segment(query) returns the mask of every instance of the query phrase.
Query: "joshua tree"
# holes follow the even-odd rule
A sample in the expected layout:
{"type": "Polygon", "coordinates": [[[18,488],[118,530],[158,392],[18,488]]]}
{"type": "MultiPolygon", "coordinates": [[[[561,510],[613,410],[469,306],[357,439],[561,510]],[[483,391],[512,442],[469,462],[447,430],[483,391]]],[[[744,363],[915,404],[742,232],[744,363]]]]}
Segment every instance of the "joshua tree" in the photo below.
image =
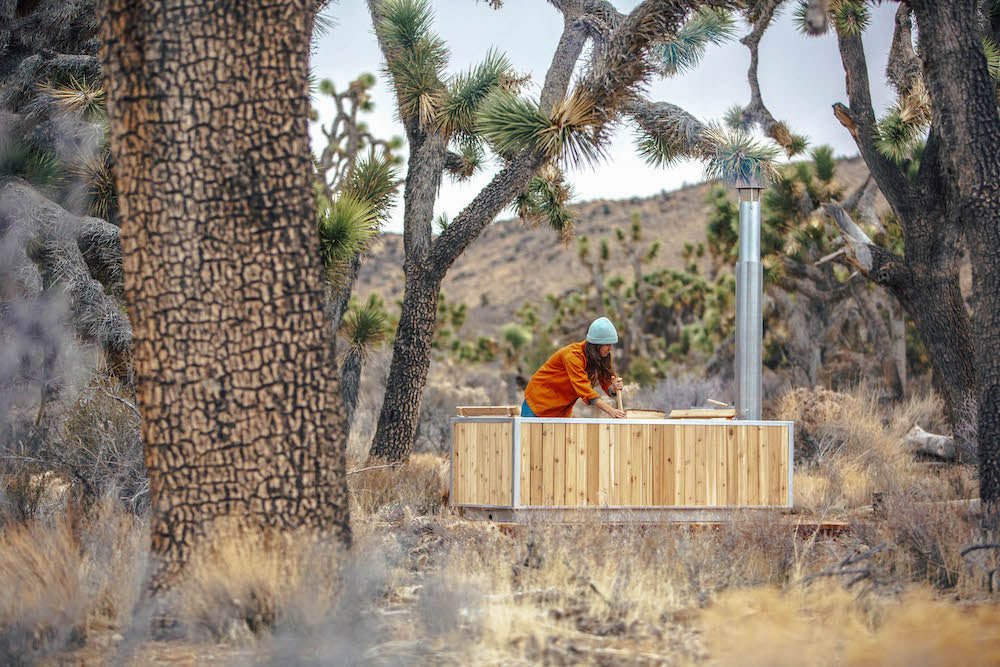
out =
{"type": "Polygon", "coordinates": [[[76,332],[85,342],[97,344],[104,350],[109,368],[128,385],[130,378],[131,326],[119,309],[121,293],[121,258],[116,221],[116,195],[110,181],[110,159],[104,138],[106,121],[96,48],[96,16],[92,2],[50,2],[46,3],[5,3],[0,10],[0,169],[3,222],[0,226],[0,245],[5,246],[21,298],[37,298],[42,291],[59,290],[65,294],[76,332]]]}
{"type": "Polygon", "coordinates": [[[388,317],[383,304],[376,294],[372,294],[364,305],[353,304],[343,319],[339,331],[349,344],[340,364],[340,372],[343,396],[345,404],[345,415],[346,429],[349,433],[357,403],[362,363],[373,348],[383,341],[388,332],[388,317]]]}
{"type": "Polygon", "coordinates": [[[152,504],[152,550],[160,564],[150,587],[154,593],[168,586],[217,519],[232,518],[251,527],[268,526],[281,532],[350,543],[344,464],[345,439],[343,405],[333,367],[330,323],[324,315],[323,280],[308,137],[308,54],[316,3],[310,0],[276,3],[253,1],[232,5],[126,0],[107,0],[101,7],[101,58],[105,73],[116,184],[120,195],[126,300],[135,329],[134,355],[152,504]]]}
{"type": "Polygon", "coordinates": [[[406,459],[410,450],[429,362],[429,347],[434,334],[435,307],[442,279],[454,261],[503,208],[514,201],[525,217],[541,217],[564,235],[571,220],[563,206],[567,197],[559,162],[598,160],[611,123],[628,114],[643,128],[645,152],[656,156],[671,141],[693,145],[690,149],[720,170],[761,169],[768,155],[745,137],[730,138],[720,130],[711,131],[670,105],[654,104],[641,97],[640,86],[654,74],[671,74],[690,64],[706,44],[726,38],[733,26],[724,10],[740,3],[728,0],[647,0],[626,16],[607,4],[565,0],[551,3],[564,15],[564,29],[537,101],[516,96],[523,79],[514,73],[504,56],[490,52],[483,63],[451,79],[444,74],[448,53],[442,41],[432,32],[429,4],[418,0],[368,1],[379,42],[393,83],[410,150],[404,198],[405,293],[385,397],[371,451],[372,456],[390,460],[406,459]],[[502,160],[503,167],[437,237],[432,239],[434,200],[444,172],[462,177],[483,164],[484,145],[502,160]],[[592,59],[578,83],[569,90],[571,75],[588,41],[592,46],[592,59]],[[678,118],[693,135],[677,132],[678,118]],[[675,130],[669,138],[662,129],[675,130]]]}
{"type": "MultiPolygon", "coordinates": [[[[897,103],[882,120],[876,117],[871,98],[866,57],[861,37],[869,22],[869,4],[860,0],[814,0],[798,3],[797,16],[805,32],[819,35],[834,25],[846,78],[849,105],[834,104],[833,113],[851,135],[900,224],[905,252],[899,255],[873,241],[843,209],[832,203],[826,208],[842,231],[852,263],[868,278],[888,289],[912,318],[934,368],[934,377],[954,426],[963,404],[977,398],[982,499],[992,505],[1000,501],[1000,349],[997,339],[1000,322],[1000,275],[996,253],[1000,218],[1000,122],[997,118],[1000,21],[1000,4],[996,0],[908,1],[898,7],[886,75],[898,94],[897,103]],[[958,268],[964,242],[972,261],[976,318],[972,323],[958,287],[958,268]],[[904,164],[914,145],[927,137],[915,174],[904,164]],[[919,35],[919,48],[914,49],[913,18],[919,35]]],[[[759,42],[783,0],[759,0],[749,9],[754,31],[743,40],[753,54],[749,74],[752,99],[741,115],[744,122],[759,124],[766,132],[771,120],[761,97],[756,67],[759,42]]]]}
{"type": "Polygon", "coordinates": [[[377,83],[373,74],[364,73],[349,83],[345,90],[338,92],[333,82],[326,78],[319,83],[318,92],[332,99],[336,106],[336,114],[328,126],[320,126],[327,143],[316,160],[317,179],[326,198],[331,201],[342,186],[351,176],[364,153],[379,148],[381,157],[392,164],[398,164],[402,159],[393,153],[403,146],[402,137],[394,136],[387,140],[376,137],[370,133],[366,122],[358,117],[360,112],[369,113],[375,108],[368,91],[377,83]]]}
{"type": "MultiPolygon", "coordinates": [[[[830,261],[843,255],[842,241],[821,205],[835,202],[870,222],[882,241],[898,241],[897,226],[886,228],[874,213],[872,202],[876,191],[870,177],[847,197],[835,178],[836,164],[830,147],[820,146],[811,151],[811,160],[797,162],[780,169],[779,179],[763,193],[762,257],[765,268],[765,288],[768,295],[765,359],[769,365],[784,363],[792,368],[795,383],[812,386],[820,380],[820,371],[832,369],[835,355],[846,356],[841,341],[847,331],[862,345],[870,345],[872,364],[855,355],[850,365],[877,369],[892,397],[901,397],[906,370],[904,324],[896,308],[883,297],[882,290],[867,288],[864,278],[830,261]]],[[[722,191],[709,196],[713,210],[707,230],[708,250],[714,267],[733,264],[738,254],[738,212],[722,191]]]]}

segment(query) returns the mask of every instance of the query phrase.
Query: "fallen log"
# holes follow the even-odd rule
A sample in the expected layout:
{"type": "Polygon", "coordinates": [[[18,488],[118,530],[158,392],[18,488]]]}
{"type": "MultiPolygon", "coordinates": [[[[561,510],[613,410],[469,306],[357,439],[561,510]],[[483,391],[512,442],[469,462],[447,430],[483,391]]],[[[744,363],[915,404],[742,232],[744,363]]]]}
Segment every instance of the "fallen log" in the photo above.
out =
{"type": "Polygon", "coordinates": [[[924,430],[919,425],[915,425],[904,438],[904,444],[909,447],[916,453],[932,456],[945,461],[951,461],[955,460],[957,450],[953,437],[930,433],[924,430]]]}

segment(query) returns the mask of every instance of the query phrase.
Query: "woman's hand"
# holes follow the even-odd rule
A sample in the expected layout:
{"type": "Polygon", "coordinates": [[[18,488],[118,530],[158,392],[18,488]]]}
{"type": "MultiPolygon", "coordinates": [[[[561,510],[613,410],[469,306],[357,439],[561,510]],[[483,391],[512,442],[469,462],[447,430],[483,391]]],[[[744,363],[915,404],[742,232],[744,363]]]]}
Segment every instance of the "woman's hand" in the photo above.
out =
{"type": "Polygon", "coordinates": [[[603,399],[598,399],[593,405],[606,413],[613,418],[619,419],[623,419],[626,417],[626,413],[609,404],[603,399]]]}
{"type": "Polygon", "coordinates": [[[624,384],[620,377],[616,375],[612,379],[611,388],[617,395],[623,388],[624,384]]]}

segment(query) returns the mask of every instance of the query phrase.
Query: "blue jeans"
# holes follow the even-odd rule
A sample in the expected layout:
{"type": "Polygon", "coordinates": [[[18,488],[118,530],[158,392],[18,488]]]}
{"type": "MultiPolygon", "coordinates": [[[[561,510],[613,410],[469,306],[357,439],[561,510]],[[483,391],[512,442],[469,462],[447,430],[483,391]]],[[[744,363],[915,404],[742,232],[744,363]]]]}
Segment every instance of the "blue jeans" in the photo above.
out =
{"type": "Polygon", "coordinates": [[[526,417],[537,417],[531,409],[526,400],[524,400],[522,404],[521,411],[521,415],[519,416],[526,417]]]}

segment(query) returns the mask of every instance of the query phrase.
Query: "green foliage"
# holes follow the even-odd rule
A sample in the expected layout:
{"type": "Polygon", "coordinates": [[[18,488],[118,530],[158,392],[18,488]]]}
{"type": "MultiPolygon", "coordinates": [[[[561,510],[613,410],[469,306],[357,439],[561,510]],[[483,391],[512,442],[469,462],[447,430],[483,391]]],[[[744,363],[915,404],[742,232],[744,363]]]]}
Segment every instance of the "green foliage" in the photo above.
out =
{"type": "MultiPolygon", "coordinates": [[[[834,25],[841,34],[848,36],[859,36],[868,28],[871,22],[871,16],[865,0],[829,0],[828,13],[834,25]]],[[[793,21],[798,31],[807,34],[812,34],[807,24],[806,19],[808,4],[805,0],[800,0],[793,11],[793,21]]]]}
{"type": "Polygon", "coordinates": [[[819,146],[812,151],[811,154],[817,178],[824,183],[828,183],[832,181],[834,177],[836,168],[836,161],[833,154],[833,149],[828,146],[819,146]]]}
{"type": "Polygon", "coordinates": [[[450,225],[450,219],[446,212],[441,212],[436,218],[434,222],[434,226],[438,229],[439,233],[444,233],[450,225]]]}
{"type": "Polygon", "coordinates": [[[340,332],[349,342],[350,348],[358,353],[364,359],[373,348],[384,340],[389,332],[389,316],[385,309],[383,300],[377,295],[373,293],[365,304],[361,305],[355,303],[351,303],[340,325],[340,332]]]}
{"type": "Polygon", "coordinates": [[[568,207],[568,203],[572,196],[572,189],[564,183],[561,172],[550,170],[532,179],[524,190],[516,196],[513,203],[518,216],[525,220],[535,222],[543,221],[566,241],[571,235],[575,219],[573,213],[568,207]]]}
{"type": "Polygon", "coordinates": [[[394,205],[399,183],[399,171],[388,155],[377,155],[372,150],[368,157],[358,162],[354,170],[344,184],[343,192],[369,204],[376,218],[384,218],[394,205]]]}
{"type": "Polygon", "coordinates": [[[804,34],[810,34],[810,30],[807,26],[806,16],[808,8],[808,3],[804,0],[798,0],[798,1],[792,14],[792,21],[798,31],[804,34]]]}
{"type": "Polygon", "coordinates": [[[360,161],[344,183],[338,198],[331,203],[321,196],[318,200],[317,230],[320,242],[320,253],[328,282],[336,287],[340,286],[355,256],[367,250],[392,206],[398,189],[398,172],[388,155],[376,155],[373,150],[368,157],[360,161]]]}
{"type": "Polygon", "coordinates": [[[893,107],[888,114],[879,121],[878,126],[879,139],[876,144],[878,150],[888,158],[898,163],[902,163],[906,161],[917,144],[922,141],[922,129],[926,126],[921,122],[916,122],[904,113],[897,107],[893,107]]]}
{"type": "Polygon", "coordinates": [[[52,152],[41,148],[27,141],[9,137],[0,137],[0,176],[21,178],[34,185],[43,187],[58,185],[64,178],[61,164],[52,152]]]}
{"type": "Polygon", "coordinates": [[[648,388],[653,387],[661,376],[650,362],[644,359],[640,358],[634,360],[629,367],[628,373],[624,376],[624,380],[628,383],[635,383],[644,388],[648,388]]]}
{"type": "Polygon", "coordinates": [[[456,174],[452,174],[455,179],[459,181],[464,181],[480,170],[486,160],[485,152],[482,144],[477,138],[469,137],[460,142],[458,153],[462,161],[462,169],[456,174]]]}
{"type": "Polygon", "coordinates": [[[991,76],[995,80],[1000,79],[1000,46],[989,36],[983,38],[982,47],[987,64],[988,70],[991,76]]]}
{"type": "Polygon", "coordinates": [[[439,124],[448,135],[459,134],[469,137],[476,134],[476,116],[483,103],[493,91],[500,89],[505,79],[510,76],[513,70],[511,63],[503,53],[490,49],[483,62],[455,78],[448,90],[448,97],[443,105],[439,120],[439,124]]]}
{"type": "Polygon", "coordinates": [[[735,104],[727,109],[723,117],[723,123],[729,129],[736,132],[745,133],[749,133],[752,129],[751,124],[744,119],[744,109],[740,104],[735,104]]]}
{"type": "Polygon", "coordinates": [[[501,327],[501,337],[506,344],[515,352],[521,350],[531,342],[533,337],[531,331],[523,325],[511,322],[506,324],[501,327]]]}
{"type": "Polygon", "coordinates": [[[349,193],[343,193],[335,202],[321,208],[318,216],[317,229],[320,242],[320,253],[328,282],[339,286],[345,275],[348,266],[356,254],[365,249],[369,244],[374,234],[378,216],[372,204],[349,193]]]}
{"type": "Polygon", "coordinates": [[[430,126],[446,96],[446,91],[441,79],[450,55],[442,39],[431,31],[432,16],[431,5],[425,0],[385,0],[377,7],[378,19],[376,32],[385,45],[387,60],[386,68],[395,84],[399,111],[404,120],[416,118],[423,127],[430,126]]]}
{"type": "Polygon", "coordinates": [[[712,156],[706,166],[706,176],[728,182],[737,182],[741,180],[757,181],[763,183],[771,181],[775,174],[774,161],[780,152],[778,148],[759,142],[749,135],[740,133],[726,133],[720,126],[710,126],[706,137],[712,145],[712,156]]]}
{"type": "Polygon", "coordinates": [[[720,45],[733,38],[737,29],[736,22],[728,11],[707,7],[703,7],[696,11],[692,17],[673,35],[665,38],[653,50],[653,56],[661,65],[661,75],[671,76],[692,69],[700,60],[709,44],[720,45]]]}
{"type": "Polygon", "coordinates": [[[859,36],[869,27],[871,20],[869,11],[864,0],[832,0],[830,4],[830,12],[832,21],[840,33],[849,36],[859,36]]]}
{"type": "Polygon", "coordinates": [[[87,187],[87,205],[89,214],[106,220],[112,220],[117,215],[118,209],[117,191],[113,176],[111,155],[109,146],[105,145],[95,154],[87,157],[73,167],[72,171],[83,180],[87,187]]]}
{"type": "Polygon", "coordinates": [[[593,107],[583,96],[575,95],[557,105],[549,117],[542,113],[536,101],[524,99],[506,91],[493,92],[483,105],[478,117],[477,128],[498,154],[507,155],[523,150],[537,151],[550,160],[560,159],[571,164],[595,163],[604,155],[600,139],[593,129],[597,124],[593,107]]]}
{"type": "Polygon", "coordinates": [[[57,77],[38,86],[39,92],[48,98],[64,111],[77,114],[90,121],[102,123],[106,122],[106,97],[104,88],[100,80],[84,76],[67,75],[63,77],[57,77]]]}
{"type": "Polygon", "coordinates": [[[548,126],[548,120],[538,107],[537,103],[520,97],[506,91],[495,91],[484,103],[478,116],[478,130],[491,144],[498,154],[512,154],[524,149],[536,147],[536,139],[548,126]]]}

